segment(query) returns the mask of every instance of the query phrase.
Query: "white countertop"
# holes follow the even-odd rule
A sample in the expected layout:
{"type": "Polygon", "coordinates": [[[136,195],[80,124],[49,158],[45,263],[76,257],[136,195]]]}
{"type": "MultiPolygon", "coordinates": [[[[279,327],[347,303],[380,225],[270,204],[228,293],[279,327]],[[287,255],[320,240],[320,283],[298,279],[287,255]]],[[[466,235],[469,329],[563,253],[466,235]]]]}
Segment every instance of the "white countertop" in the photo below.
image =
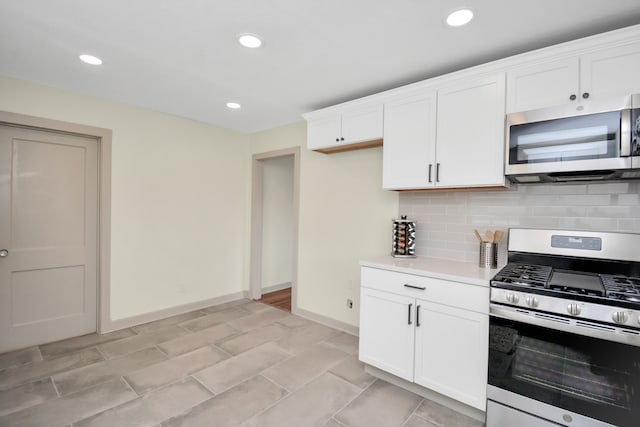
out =
{"type": "Polygon", "coordinates": [[[456,261],[426,257],[408,258],[396,258],[389,255],[362,260],[360,262],[360,266],[376,268],[417,275],[465,283],[482,286],[489,286],[489,282],[504,265],[500,265],[494,269],[487,269],[479,267],[477,263],[456,261]]]}

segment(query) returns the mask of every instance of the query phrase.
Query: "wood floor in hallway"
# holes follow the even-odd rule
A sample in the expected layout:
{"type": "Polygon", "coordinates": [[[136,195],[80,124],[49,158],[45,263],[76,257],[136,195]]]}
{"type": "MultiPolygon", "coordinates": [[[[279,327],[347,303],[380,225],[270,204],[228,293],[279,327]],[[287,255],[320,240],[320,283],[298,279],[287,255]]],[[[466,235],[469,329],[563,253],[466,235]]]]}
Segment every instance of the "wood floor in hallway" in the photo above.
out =
{"type": "Polygon", "coordinates": [[[262,295],[262,297],[259,301],[265,304],[267,304],[288,312],[291,312],[291,288],[281,290],[277,291],[268,293],[262,295]]]}

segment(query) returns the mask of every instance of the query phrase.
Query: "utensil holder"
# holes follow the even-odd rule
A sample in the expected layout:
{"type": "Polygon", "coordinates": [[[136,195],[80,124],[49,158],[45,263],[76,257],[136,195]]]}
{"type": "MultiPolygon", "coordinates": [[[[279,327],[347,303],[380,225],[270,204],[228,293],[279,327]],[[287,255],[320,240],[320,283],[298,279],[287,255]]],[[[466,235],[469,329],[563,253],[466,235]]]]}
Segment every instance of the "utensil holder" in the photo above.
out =
{"type": "Polygon", "coordinates": [[[485,268],[497,268],[497,258],[498,256],[497,243],[485,242],[481,242],[480,245],[479,262],[479,266],[485,268]]]}
{"type": "Polygon", "coordinates": [[[406,216],[401,216],[401,219],[396,219],[392,220],[393,224],[393,235],[391,256],[398,257],[411,258],[416,257],[415,252],[416,222],[412,221],[406,219],[406,216]]]}

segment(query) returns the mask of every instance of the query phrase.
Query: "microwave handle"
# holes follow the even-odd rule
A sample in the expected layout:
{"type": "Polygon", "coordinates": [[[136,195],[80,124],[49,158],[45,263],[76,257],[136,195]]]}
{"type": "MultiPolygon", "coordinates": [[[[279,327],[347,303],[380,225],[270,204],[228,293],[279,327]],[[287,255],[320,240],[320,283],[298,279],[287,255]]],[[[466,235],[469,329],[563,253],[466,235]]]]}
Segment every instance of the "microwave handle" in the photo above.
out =
{"type": "Polygon", "coordinates": [[[631,155],[631,109],[625,109],[621,111],[621,138],[620,151],[621,157],[627,157],[631,155]]]}

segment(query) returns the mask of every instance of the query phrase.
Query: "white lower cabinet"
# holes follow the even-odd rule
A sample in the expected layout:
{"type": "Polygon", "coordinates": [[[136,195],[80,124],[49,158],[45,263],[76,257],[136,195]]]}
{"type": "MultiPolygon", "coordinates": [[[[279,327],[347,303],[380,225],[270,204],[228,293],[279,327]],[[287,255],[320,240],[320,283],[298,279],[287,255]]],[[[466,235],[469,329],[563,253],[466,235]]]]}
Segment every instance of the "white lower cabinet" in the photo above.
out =
{"type": "Polygon", "coordinates": [[[408,297],[370,289],[361,288],[361,324],[366,324],[365,328],[360,327],[360,359],[364,362],[397,376],[408,381],[413,381],[414,371],[414,324],[407,319],[414,314],[415,300],[408,297]]]}
{"type": "Polygon", "coordinates": [[[433,390],[474,407],[484,410],[485,404],[487,379],[488,347],[488,316],[470,311],[428,302],[419,302],[420,327],[416,327],[414,382],[420,385],[433,390]]]}
{"type": "Polygon", "coordinates": [[[366,267],[362,267],[359,358],[363,362],[399,377],[481,410],[485,411],[488,355],[488,288],[472,285],[366,267]]]}

